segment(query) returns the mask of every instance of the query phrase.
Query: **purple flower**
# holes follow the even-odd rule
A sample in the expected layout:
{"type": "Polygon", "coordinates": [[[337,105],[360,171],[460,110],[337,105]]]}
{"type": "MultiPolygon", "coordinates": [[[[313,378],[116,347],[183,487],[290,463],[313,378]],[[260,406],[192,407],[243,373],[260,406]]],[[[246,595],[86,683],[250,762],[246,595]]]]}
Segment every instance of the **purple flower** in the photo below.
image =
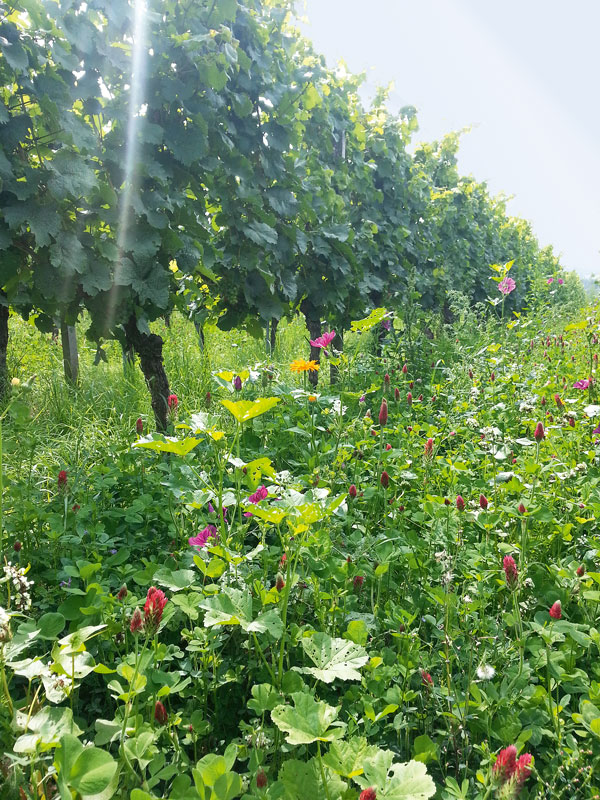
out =
{"type": "Polygon", "coordinates": [[[382,328],[386,330],[386,331],[390,331],[391,329],[391,320],[387,319],[384,319],[381,323],[382,328]]]}
{"type": "Polygon", "coordinates": [[[573,388],[580,389],[587,389],[590,385],[590,381],[587,379],[580,379],[573,384],[573,388]]]}
{"type": "Polygon", "coordinates": [[[600,435],[600,423],[592,432],[593,435],[600,435]]]}
{"type": "Polygon", "coordinates": [[[234,390],[239,391],[242,389],[242,381],[240,376],[236,375],[233,381],[234,390]]]}
{"type": "Polygon", "coordinates": [[[205,547],[209,538],[214,537],[212,538],[217,538],[217,531],[215,526],[208,524],[197,536],[188,538],[188,542],[190,546],[201,547],[205,547]]]}
{"type": "Polygon", "coordinates": [[[248,501],[251,503],[256,504],[268,497],[268,491],[264,485],[261,485],[253,494],[249,496],[248,501]]]}
{"type": "Polygon", "coordinates": [[[565,284],[564,283],[564,280],[561,278],[558,279],[558,284],[561,285],[565,284]]]}
{"type": "Polygon", "coordinates": [[[549,285],[553,283],[554,279],[555,278],[551,277],[549,279],[548,277],[547,284],[549,285]]]}
{"type": "Polygon", "coordinates": [[[360,404],[361,403],[364,403],[366,399],[366,395],[363,394],[359,399],[360,404]]]}
{"type": "Polygon", "coordinates": [[[116,554],[117,553],[117,549],[114,548],[110,550],[111,555],[112,554],[116,554]]]}
{"type": "Polygon", "coordinates": [[[514,280],[508,276],[503,278],[498,285],[498,290],[505,296],[509,294],[516,288],[516,284],[514,280]]]}

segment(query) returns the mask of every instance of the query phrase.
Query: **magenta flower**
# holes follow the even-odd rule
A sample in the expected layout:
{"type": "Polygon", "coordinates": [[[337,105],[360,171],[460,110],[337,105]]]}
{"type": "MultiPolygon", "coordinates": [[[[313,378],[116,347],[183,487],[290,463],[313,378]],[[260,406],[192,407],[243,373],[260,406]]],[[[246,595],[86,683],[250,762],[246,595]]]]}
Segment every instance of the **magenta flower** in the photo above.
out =
{"type": "Polygon", "coordinates": [[[310,341],[311,346],[324,349],[328,347],[331,342],[332,342],[336,335],[335,331],[325,333],[316,339],[310,341]]]}
{"type": "Polygon", "coordinates": [[[391,331],[391,320],[388,319],[384,319],[381,323],[382,328],[387,331],[391,331]]]}
{"type": "Polygon", "coordinates": [[[516,288],[516,284],[514,280],[508,276],[503,278],[498,285],[498,290],[505,296],[511,293],[516,288]]]}
{"type": "Polygon", "coordinates": [[[564,283],[564,280],[561,278],[558,279],[558,284],[561,285],[565,284],[564,283]]]}
{"type": "Polygon", "coordinates": [[[213,525],[207,525],[197,536],[188,538],[188,544],[191,546],[201,547],[205,547],[210,537],[217,538],[217,528],[213,525]]]}
{"type": "Polygon", "coordinates": [[[586,379],[580,379],[573,384],[573,388],[580,389],[587,389],[590,385],[590,380],[586,379]]]}
{"type": "Polygon", "coordinates": [[[548,277],[547,284],[549,285],[553,283],[554,279],[555,278],[551,277],[549,279],[548,277]]]}
{"type": "Polygon", "coordinates": [[[249,496],[248,501],[251,503],[256,504],[268,497],[268,491],[264,485],[261,485],[253,494],[249,496]]]}

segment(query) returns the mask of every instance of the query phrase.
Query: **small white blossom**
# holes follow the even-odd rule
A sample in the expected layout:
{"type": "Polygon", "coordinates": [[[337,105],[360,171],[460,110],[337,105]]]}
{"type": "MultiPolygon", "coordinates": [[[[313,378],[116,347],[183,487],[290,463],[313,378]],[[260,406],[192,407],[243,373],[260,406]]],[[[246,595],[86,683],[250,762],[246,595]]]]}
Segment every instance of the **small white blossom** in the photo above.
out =
{"type": "Polygon", "coordinates": [[[477,675],[480,680],[491,680],[495,674],[495,670],[493,666],[486,664],[481,664],[477,669],[477,675]]]}

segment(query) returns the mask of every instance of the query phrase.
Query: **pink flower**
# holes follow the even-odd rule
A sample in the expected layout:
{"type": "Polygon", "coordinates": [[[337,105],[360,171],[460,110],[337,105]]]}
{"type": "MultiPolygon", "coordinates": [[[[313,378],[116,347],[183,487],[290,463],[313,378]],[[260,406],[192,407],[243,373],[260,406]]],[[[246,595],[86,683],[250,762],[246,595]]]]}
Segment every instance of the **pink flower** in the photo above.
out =
{"type": "Polygon", "coordinates": [[[520,514],[525,514],[527,510],[523,503],[520,503],[518,507],[518,510],[520,514]]]}
{"type": "Polygon", "coordinates": [[[173,411],[177,409],[178,405],[178,398],[176,394],[170,394],[167,399],[167,404],[169,409],[173,411]]]}
{"type": "Polygon", "coordinates": [[[424,453],[425,458],[428,459],[432,458],[434,442],[432,438],[429,438],[425,444],[424,453]]]}
{"type": "Polygon", "coordinates": [[[549,613],[552,619],[559,620],[561,619],[562,615],[561,603],[559,599],[552,604],[549,610],[549,613]]]}
{"type": "Polygon", "coordinates": [[[517,568],[516,563],[513,557],[509,555],[504,557],[503,562],[503,570],[504,568],[507,583],[510,588],[515,588],[518,582],[518,572],[517,568]]]}
{"type": "Polygon", "coordinates": [[[268,497],[268,491],[264,485],[261,485],[253,494],[248,497],[248,501],[251,503],[256,504],[268,497]]]}
{"type": "Polygon", "coordinates": [[[551,277],[549,279],[548,277],[547,284],[549,285],[553,283],[554,279],[555,278],[551,277]]]}
{"type": "Polygon", "coordinates": [[[362,791],[359,797],[359,800],[376,800],[377,794],[375,788],[369,787],[362,791]]]}
{"type": "Polygon", "coordinates": [[[136,431],[139,436],[143,433],[144,427],[143,421],[141,417],[139,417],[136,422],[136,431]]]}
{"type": "Polygon", "coordinates": [[[315,340],[310,340],[311,346],[324,349],[328,347],[331,342],[332,342],[336,335],[335,331],[331,331],[323,334],[315,340]]]}
{"type": "Polygon", "coordinates": [[[357,495],[357,490],[356,485],[352,484],[349,488],[348,492],[350,497],[353,499],[355,499],[357,495]]]}
{"type": "Polygon", "coordinates": [[[402,368],[402,372],[403,374],[407,374],[407,364],[405,363],[402,368]]]}
{"type": "Polygon", "coordinates": [[[540,422],[538,422],[535,429],[534,434],[534,439],[539,443],[544,439],[545,435],[543,424],[540,422]]]}
{"type": "Polygon", "coordinates": [[[188,538],[188,542],[190,546],[205,547],[210,537],[217,538],[217,528],[213,525],[207,525],[197,536],[188,538]]]}
{"type": "Polygon", "coordinates": [[[564,280],[561,278],[558,279],[558,284],[561,285],[565,284],[564,283],[564,280]]]}
{"type": "Polygon", "coordinates": [[[410,407],[412,405],[413,401],[413,397],[411,392],[408,392],[407,397],[407,403],[410,407]]]}
{"type": "Polygon", "coordinates": [[[59,491],[64,491],[67,487],[67,482],[68,478],[66,470],[60,470],[58,474],[58,480],[57,482],[59,491]]]}
{"type": "Polygon", "coordinates": [[[481,508],[481,509],[486,510],[488,507],[489,500],[484,496],[486,495],[481,494],[480,493],[479,504],[481,508]]]}
{"type": "Polygon", "coordinates": [[[385,319],[381,322],[381,326],[384,330],[389,331],[391,330],[391,320],[387,319],[385,319]]]}
{"type": "Polygon", "coordinates": [[[564,408],[564,404],[562,400],[558,394],[555,394],[554,397],[555,402],[558,408],[560,409],[564,408]]]}
{"type": "Polygon", "coordinates": [[[507,276],[498,284],[498,290],[505,296],[509,294],[516,288],[516,284],[514,280],[507,276]]]}
{"type": "Polygon", "coordinates": [[[168,601],[164,593],[160,590],[154,587],[150,587],[147,592],[147,596],[144,608],[144,628],[151,634],[156,633],[162,619],[164,608],[168,601]]]}
{"type": "Polygon", "coordinates": [[[460,511],[464,511],[465,507],[465,502],[462,496],[458,495],[456,499],[456,508],[460,511]]]}
{"type": "Polygon", "coordinates": [[[394,391],[394,396],[396,401],[399,401],[400,397],[400,392],[398,387],[396,387],[394,391]]]}
{"type": "Polygon", "coordinates": [[[587,389],[590,385],[590,380],[586,379],[580,379],[573,384],[573,388],[580,389],[587,389]]]}

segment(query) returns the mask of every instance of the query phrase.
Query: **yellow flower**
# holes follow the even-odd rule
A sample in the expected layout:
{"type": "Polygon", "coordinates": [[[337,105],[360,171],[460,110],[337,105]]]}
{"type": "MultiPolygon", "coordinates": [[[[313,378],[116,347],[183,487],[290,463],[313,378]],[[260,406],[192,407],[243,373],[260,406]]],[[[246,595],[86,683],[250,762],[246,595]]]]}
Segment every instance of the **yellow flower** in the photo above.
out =
{"type": "Polygon", "coordinates": [[[18,387],[20,384],[20,379],[16,377],[13,377],[11,380],[11,385],[14,387],[18,387]]]}
{"type": "Polygon", "coordinates": [[[303,359],[297,359],[290,364],[290,370],[295,373],[310,371],[315,371],[319,369],[319,364],[314,360],[307,361],[303,359]]]}

